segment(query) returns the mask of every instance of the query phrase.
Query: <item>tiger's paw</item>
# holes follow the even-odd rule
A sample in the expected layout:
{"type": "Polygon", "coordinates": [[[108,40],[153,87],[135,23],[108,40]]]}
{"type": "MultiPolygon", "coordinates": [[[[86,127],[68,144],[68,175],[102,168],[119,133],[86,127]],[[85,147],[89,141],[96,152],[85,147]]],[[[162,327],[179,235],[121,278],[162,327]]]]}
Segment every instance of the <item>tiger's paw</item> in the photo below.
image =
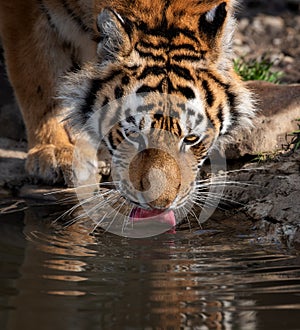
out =
{"type": "Polygon", "coordinates": [[[59,183],[63,183],[68,186],[72,186],[72,177],[73,179],[72,171],[73,153],[74,149],[73,145],[65,145],[58,147],[52,144],[47,144],[43,145],[38,145],[33,148],[29,150],[26,163],[26,168],[29,174],[35,181],[40,180],[46,183],[50,184],[59,183]]]}
{"type": "Polygon", "coordinates": [[[41,180],[46,183],[51,184],[64,184],[70,187],[76,186],[77,177],[93,177],[97,180],[101,180],[98,174],[98,165],[93,156],[93,152],[87,148],[80,151],[80,157],[74,157],[75,153],[74,145],[70,144],[61,146],[57,146],[50,144],[39,145],[29,150],[26,164],[26,168],[31,177],[36,181],[41,180]]]}

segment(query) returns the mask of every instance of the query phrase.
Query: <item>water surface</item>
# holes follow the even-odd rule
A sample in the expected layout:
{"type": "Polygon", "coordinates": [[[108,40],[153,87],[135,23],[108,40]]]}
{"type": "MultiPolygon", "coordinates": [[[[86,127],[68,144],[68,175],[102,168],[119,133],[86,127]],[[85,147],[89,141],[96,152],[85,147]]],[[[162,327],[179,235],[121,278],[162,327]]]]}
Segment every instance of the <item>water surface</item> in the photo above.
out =
{"type": "Polygon", "coordinates": [[[129,239],[106,233],[89,234],[89,229],[82,225],[76,225],[66,228],[60,223],[53,224],[53,220],[61,210],[55,205],[35,205],[28,207],[27,203],[20,201],[13,205],[2,204],[0,216],[0,329],[44,330],[111,329],[181,329],[300,329],[300,258],[276,244],[264,244],[254,236],[204,228],[194,231],[184,230],[143,239],[129,239]]]}

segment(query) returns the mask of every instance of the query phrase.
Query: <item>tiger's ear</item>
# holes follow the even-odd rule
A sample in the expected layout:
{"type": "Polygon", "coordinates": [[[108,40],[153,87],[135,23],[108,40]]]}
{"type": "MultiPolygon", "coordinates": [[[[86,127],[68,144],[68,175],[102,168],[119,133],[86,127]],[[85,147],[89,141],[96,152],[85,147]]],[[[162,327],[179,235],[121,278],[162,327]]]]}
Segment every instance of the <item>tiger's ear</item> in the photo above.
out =
{"type": "Polygon", "coordinates": [[[207,41],[210,46],[214,45],[218,36],[222,33],[223,27],[228,13],[227,6],[227,2],[223,2],[218,5],[214,7],[210,10],[202,14],[199,18],[198,25],[199,31],[202,37],[207,41]]]}
{"type": "Polygon", "coordinates": [[[130,36],[132,28],[131,23],[116,12],[112,10],[108,9],[104,9],[98,16],[97,21],[97,27],[100,34],[100,40],[97,51],[98,55],[103,59],[115,59],[119,55],[123,55],[129,52],[131,48],[130,36]]]}

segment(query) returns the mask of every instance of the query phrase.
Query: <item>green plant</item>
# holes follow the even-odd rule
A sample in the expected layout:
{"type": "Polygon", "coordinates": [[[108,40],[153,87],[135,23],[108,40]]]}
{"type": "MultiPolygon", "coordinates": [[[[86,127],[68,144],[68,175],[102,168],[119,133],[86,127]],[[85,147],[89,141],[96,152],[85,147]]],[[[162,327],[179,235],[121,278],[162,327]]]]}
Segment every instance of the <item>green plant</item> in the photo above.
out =
{"type": "Polygon", "coordinates": [[[248,80],[260,80],[267,81],[273,83],[280,83],[280,78],[283,76],[283,72],[276,72],[272,71],[273,64],[275,63],[263,57],[260,61],[256,60],[250,60],[246,61],[243,57],[238,59],[234,60],[234,68],[237,73],[241,76],[243,80],[247,81],[248,80]]]}
{"type": "Polygon", "coordinates": [[[270,161],[276,161],[278,159],[279,153],[278,151],[273,151],[275,152],[259,152],[256,156],[256,157],[251,160],[252,162],[263,163],[270,161]]]}
{"type": "Polygon", "coordinates": [[[295,151],[299,149],[300,149],[300,118],[295,120],[299,122],[299,124],[297,124],[298,128],[298,129],[288,134],[287,133],[286,139],[288,142],[288,137],[291,137],[291,139],[287,144],[283,146],[286,150],[295,151]]]}

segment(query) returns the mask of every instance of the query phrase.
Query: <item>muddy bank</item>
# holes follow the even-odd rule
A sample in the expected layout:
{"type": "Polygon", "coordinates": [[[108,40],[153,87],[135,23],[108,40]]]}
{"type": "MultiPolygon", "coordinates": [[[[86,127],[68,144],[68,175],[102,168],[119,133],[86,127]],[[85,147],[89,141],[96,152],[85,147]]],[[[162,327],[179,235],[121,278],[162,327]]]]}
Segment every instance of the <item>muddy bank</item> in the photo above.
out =
{"type": "Polygon", "coordinates": [[[229,218],[233,221],[251,221],[253,231],[257,231],[262,238],[280,242],[285,244],[290,247],[294,247],[300,250],[300,150],[292,154],[278,156],[273,162],[257,163],[253,163],[247,164],[237,171],[229,172],[227,179],[228,183],[225,188],[224,195],[226,201],[224,206],[227,210],[223,212],[224,218],[229,218]]]}

